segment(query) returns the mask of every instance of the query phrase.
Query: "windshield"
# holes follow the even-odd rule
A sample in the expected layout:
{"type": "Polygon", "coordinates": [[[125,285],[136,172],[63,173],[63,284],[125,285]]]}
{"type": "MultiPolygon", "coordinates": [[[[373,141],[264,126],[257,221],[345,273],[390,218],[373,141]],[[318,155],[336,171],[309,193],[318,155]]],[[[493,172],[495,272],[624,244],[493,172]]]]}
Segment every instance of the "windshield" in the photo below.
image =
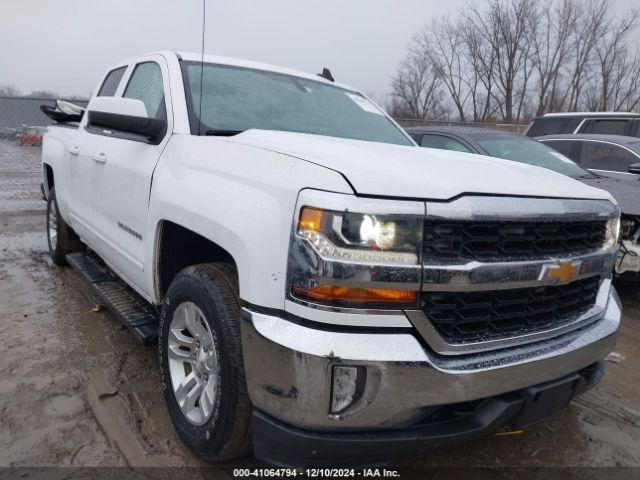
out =
{"type": "Polygon", "coordinates": [[[595,175],[584,169],[565,156],[549,147],[537,141],[517,135],[496,133],[498,134],[473,134],[474,139],[492,156],[546,168],[574,178],[595,178],[595,175]]]}
{"type": "Polygon", "coordinates": [[[200,62],[182,62],[192,133],[215,135],[231,135],[250,129],[260,129],[296,132],[403,145],[412,145],[409,139],[373,104],[358,93],[304,78],[259,70],[215,64],[205,64],[202,70],[200,62]],[[202,103],[200,106],[200,84],[202,72],[202,103]]]}

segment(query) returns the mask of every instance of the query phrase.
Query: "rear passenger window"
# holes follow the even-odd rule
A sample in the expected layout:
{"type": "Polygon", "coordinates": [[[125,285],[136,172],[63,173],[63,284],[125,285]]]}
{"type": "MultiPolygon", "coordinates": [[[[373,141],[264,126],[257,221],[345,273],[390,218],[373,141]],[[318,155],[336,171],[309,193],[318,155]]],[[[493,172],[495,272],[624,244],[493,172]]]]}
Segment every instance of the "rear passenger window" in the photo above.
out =
{"type": "Polygon", "coordinates": [[[581,148],[580,156],[578,163],[585,168],[623,172],[627,172],[629,165],[640,162],[639,158],[627,150],[619,146],[600,142],[581,142],[581,148]]]}
{"type": "Polygon", "coordinates": [[[472,151],[459,141],[447,136],[442,135],[438,135],[424,134],[420,143],[422,147],[433,148],[447,150],[470,153],[472,151]]]}
{"type": "Polygon", "coordinates": [[[97,95],[98,96],[114,96],[118,86],[126,70],[126,66],[112,70],[108,73],[97,95]]]}
{"type": "Polygon", "coordinates": [[[608,119],[604,120],[588,120],[583,128],[583,132],[598,134],[602,134],[625,135],[629,121],[627,120],[611,120],[608,119]]]}
{"type": "Polygon", "coordinates": [[[154,62],[145,62],[137,65],[130,78],[123,96],[129,98],[141,100],[145,106],[149,117],[161,119],[166,119],[166,112],[164,96],[164,90],[160,66],[154,62]]]}

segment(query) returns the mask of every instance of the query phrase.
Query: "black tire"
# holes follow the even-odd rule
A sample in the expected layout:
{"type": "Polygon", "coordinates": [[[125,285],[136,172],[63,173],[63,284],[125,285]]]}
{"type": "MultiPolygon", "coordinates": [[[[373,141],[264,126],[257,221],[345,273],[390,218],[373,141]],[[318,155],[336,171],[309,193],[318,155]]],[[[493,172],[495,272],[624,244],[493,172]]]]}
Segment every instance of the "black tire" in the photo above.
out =
{"type": "Polygon", "coordinates": [[[171,283],[161,310],[159,348],[162,386],[166,404],[172,421],[179,436],[190,449],[209,462],[219,462],[247,455],[251,450],[250,422],[251,406],[246,385],[240,331],[240,305],[238,293],[237,274],[235,267],[225,264],[198,264],[182,270],[171,283]],[[190,302],[196,305],[204,315],[213,335],[215,347],[219,355],[219,380],[212,415],[202,426],[192,424],[181,411],[175,396],[169,369],[168,342],[170,326],[175,311],[183,302],[190,302]]]}
{"type": "Polygon", "coordinates": [[[84,250],[84,245],[76,234],[64,221],[61,216],[56,202],[55,189],[51,187],[47,201],[46,231],[49,254],[54,263],[58,265],[62,265],[66,264],[66,255],[72,253],[84,250]],[[53,224],[54,228],[57,233],[54,240],[49,232],[52,225],[51,217],[54,213],[57,221],[53,224]]]}

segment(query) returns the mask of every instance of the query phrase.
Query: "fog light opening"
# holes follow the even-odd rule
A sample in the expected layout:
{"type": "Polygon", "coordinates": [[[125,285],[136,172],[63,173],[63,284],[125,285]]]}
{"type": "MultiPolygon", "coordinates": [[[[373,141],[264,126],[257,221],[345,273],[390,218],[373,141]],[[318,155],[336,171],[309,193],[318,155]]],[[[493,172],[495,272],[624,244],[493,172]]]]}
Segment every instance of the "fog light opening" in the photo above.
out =
{"type": "Polygon", "coordinates": [[[330,414],[339,414],[345,411],[356,402],[361,397],[364,390],[365,378],[365,369],[362,367],[335,365],[332,370],[332,385],[330,414]]]}

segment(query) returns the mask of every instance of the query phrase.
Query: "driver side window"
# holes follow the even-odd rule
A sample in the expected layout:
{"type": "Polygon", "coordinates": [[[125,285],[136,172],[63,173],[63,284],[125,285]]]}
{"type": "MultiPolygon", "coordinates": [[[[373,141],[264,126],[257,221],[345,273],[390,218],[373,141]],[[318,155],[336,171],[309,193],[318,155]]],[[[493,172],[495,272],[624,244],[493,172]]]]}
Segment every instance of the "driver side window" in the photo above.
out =
{"type": "Polygon", "coordinates": [[[162,78],[162,72],[159,65],[155,62],[145,62],[137,65],[130,78],[124,93],[123,97],[141,100],[145,106],[149,117],[166,120],[166,111],[164,95],[164,88],[162,78]]]}

